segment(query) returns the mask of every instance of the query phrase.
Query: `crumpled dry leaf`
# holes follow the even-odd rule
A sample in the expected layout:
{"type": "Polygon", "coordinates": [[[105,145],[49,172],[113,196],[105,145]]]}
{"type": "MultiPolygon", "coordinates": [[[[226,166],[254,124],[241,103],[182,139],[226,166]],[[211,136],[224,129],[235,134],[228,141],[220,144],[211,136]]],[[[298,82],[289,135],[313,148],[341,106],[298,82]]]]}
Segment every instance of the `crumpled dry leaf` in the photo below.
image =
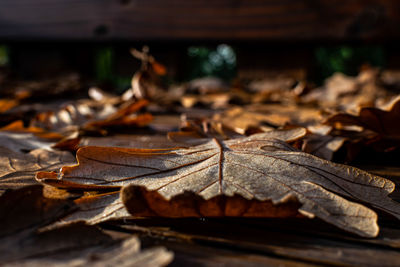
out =
{"type": "Polygon", "coordinates": [[[79,101],[76,103],[68,105],[55,112],[51,111],[39,113],[31,123],[34,126],[42,128],[51,131],[55,131],[67,135],[78,130],[87,131],[101,131],[110,127],[121,126],[129,127],[132,126],[144,126],[152,121],[152,115],[148,113],[138,114],[137,112],[149,103],[145,100],[125,102],[116,108],[115,103],[108,103],[103,106],[103,102],[87,101],[79,101]]]}
{"type": "Polygon", "coordinates": [[[72,154],[68,152],[53,151],[44,149],[37,149],[33,150],[28,153],[24,153],[16,152],[4,147],[0,147],[0,195],[6,190],[19,188],[27,185],[36,184],[35,177],[35,173],[38,171],[48,171],[57,170],[66,164],[73,164],[75,160],[72,154]]]}
{"type": "MultiPolygon", "coordinates": [[[[360,128],[357,134],[358,136],[363,135],[363,144],[368,143],[368,146],[372,146],[376,151],[392,151],[400,146],[400,127],[399,123],[400,119],[400,98],[398,97],[384,109],[369,107],[371,108],[362,108],[358,114],[359,115],[353,115],[342,113],[336,114],[327,119],[325,123],[332,126],[338,130],[351,130],[355,127],[360,128]]],[[[358,139],[356,142],[360,142],[358,139]]]]}
{"type": "Polygon", "coordinates": [[[332,160],[334,153],[338,151],[343,145],[346,140],[346,137],[336,136],[332,136],[328,134],[326,135],[319,134],[315,134],[311,133],[306,136],[303,140],[302,148],[301,150],[305,152],[327,160],[332,160]]]}
{"type": "Polygon", "coordinates": [[[190,108],[194,106],[199,103],[203,105],[210,106],[215,109],[219,108],[223,108],[227,106],[232,97],[233,96],[229,93],[212,93],[214,94],[198,95],[186,95],[182,96],[181,101],[182,106],[186,108],[190,108]]]}
{"type": "Polygon", "coordinates": [[[230,128],[238,133],[243,134],[251,127],[258,127],[263,130],[270,130],[275,128],[284,126],[288,124],[300,126],[306,126],[314,124],[322,120],[323,116],[319,110],[313,108],[294,106],[296,105],[288,105],[286,106],[274,104],[268,105],[252,105],[244,107],[234,107],[216,115],[213,118],[214,121],[221,122],[226,127],[230,128]]]}
{"type": "MultiPolygon", "coordinates": [[[[223,128],[221,124],[216,124],[211,121],[210,125],[205,124],[202,128],[195,124],[189,123],[178,132],[168,132],[168,139],[173,141],[177,144],[186,144],[197,145],[202,144],[208,142],[210,138],[214,138],[220,140],[238,138],[243,137],[243,135],[238,135],[238,134],[229,132],[229,130],[223,128]]],[[[263,134],[265,138],[274,138],[278,139],[283,140],[289,143],[294,142],[302,138],[306,135],[307,131],[304,127],[296,127],[291,129],[274,130],[268,131],[263,134]]],[[[182,148],[182,145],[178,146],[182,148]]]]}
{"type": "Polygon", "coordinates": [[[186,86],[187,87],[186,89],[187,93],[191,94],[195,93],[203,95],[212,93],[216,93],[225,92],[229,91],[229,88],[228,84],[221,79],[216,77],[208,76],[207,77],[203,77],[191,80],[186,86]]]}
{"type": "Polygon", "coordinates": [[[117,191],[115,192],[107,193],[84,196],[74,200],[74,202],[78,208],[75,212],[63,218],[56,223],[57,226],[68,224],[76,222],[83,221],[89,225],[93,225],[102,222],[114,219],[121,219],[131,217],[130,213],[126,209],[120,198],[119,192],[117,191]]]}
{"type": "Polygon", "coordinates": [[[261,80],[256,80],[251,82],[248,86],[251,91],[258,92],[271,93],[277,92],[288,91],[292,89],[296,83],[296,79],[292,76],[287,74],[282,74],[280,75],[276,75],[265,78],[261,80]]]}
{"type": "Polygon", "coordinates": [[[336,124],[340,124],[346,126],[354,125],[363,127],[364,129],[368,129],[388,138],[400,139],[400,127],[398,123],[400,120],[400,98],[397,98],[395,102],[391,103],[385,110],[377,108],[362,108],[357,116],[342,113],[334,115],[325,122],[332,125],[336,124]]]}
{"type": "Polygon", "coordinates": [[[33,135],[40,139],[48,141],[57,141],[63,138],[64,137],[60,134],[55,132],[50,132],[38,127],[31,126],[27,127],[25,127],[22,120],[17,120],[1,128],[0,129],[1,132],[12,133],[16,133],[23,134],[21,133],[29,134],[33,135]]]}
{"type": "MultiPolygon", "coordinates": [[[[246,138],[223,141],[211,140],[205,144],[189,148],[173,149],[134,149],[91,147],[82,148],[77,152],[78,165],[62,168],[61,178],[66,182],[88,187],[101,188],[125,186],[122,192],[122,198],[129,211],[134,215],[137,204],[134,196],[138,186],[146,187],[149,197],[144,199],[154,212],[158,213],[168,206],[158,206],[157,197],[169,200],[193,193],[205,200],[205,204],[211,207],[214,214],[224,215],[225,205],[216,204],[215,199],[221,196],[268,202],[275,204],[286,203],[294,198],[301,203],[299,212],[310,217],[315,216],[340,228],[367,237],[373,237],[378,234],[377,215],[371,209],[345,198],[366,203],[400,218],[400,205],[391,200],[388,196],[394,189],[394,184],[388,180],[348,166],[336,164],[296,150],[280,140],[264,138],[264,134],[257,134],[246,138]]],[[[189,209],[187,217],[197,213],[202,216],[197,206],[182,207],[182,202],[178,201],[178,206],[169,207],[170,216],[178,215],[185,216],[182,210],[189,209]]],[[[54,180],[54,174],[47,174],[42,172],[37,175],[39,181],[54,180]]],[[[241,214],[245,211],[235,210],[234,214],[241,214]]],[[[205,207],[205,211],[211,210],[205,207]]]]}
{"type": "Polygon", "coordinates": [[[154,59],[154,57],[149,54],[149,48],[146,46],[144,46],[141,51],[134,49],[129,50],[133,56],[141,61],[141,67],[133,76],[131,82],[131,88],[126,91],[122,96],[122,99],[126,101],[131,99],[134,97],[137,99],[161,99],[165,96],[165,92],[159,84],[158,76],[162,76],[166,74],[167,71],[165,67],[154,59]]]}
{"type": "Polygon", "coordinates": [[[394,94],[389,91],[382,88],[379,81],[380,77],[380,73],[377,69],[371,68],[364,68],[358,75],[357,77],[351,77],[341,73],[336,73],[334,74],[326,80],[323,87],[312,91],[308,94],[301,98],[303,102],[311,102],[315,101],[321,108],[332,108],[345,111],[351,113],[357,113],[361,107],[373,107],[377,103],[390,97],[394,94]]]}

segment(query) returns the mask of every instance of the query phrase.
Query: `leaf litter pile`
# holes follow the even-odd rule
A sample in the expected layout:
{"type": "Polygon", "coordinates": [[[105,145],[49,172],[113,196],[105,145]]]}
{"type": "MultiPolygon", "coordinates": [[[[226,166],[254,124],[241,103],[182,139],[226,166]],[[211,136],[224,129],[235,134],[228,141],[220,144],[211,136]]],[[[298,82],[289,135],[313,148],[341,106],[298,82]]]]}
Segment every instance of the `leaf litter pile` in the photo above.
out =
{"type": "MultiPolygon", "coordinates": [[[[133,75],[131,88],[121,95],[115,95],[94,87],[87,89],[76,74],[34,83],[3,81],[2,99],[0,103],[0,157],[0,225],[0,261],[11,266],[32,266],[46,264],[58,266],[114,265],[133,266],[166,266],[174,260],[174,251],[189,253],[180,244],[188,242],[196,249],[198,239],[229,246],[238,243],[249,249],[258,244],[255,236],[249,241],[230,233],[224,235],[221,228],[230,227],[240,232],[241,224],[263,224],[289,230],[299,225],[310,228],[320,227],[322,235],[333,235],[347,239],[367,238],[365,242],[381,245],[388,238],[380,231],[378,220],[395,225],[400,217],[400,205],[396,200],[395,176],[385,172],[386,166],[398,162],[400,141],[400,89],[393,87],[393,74],[370,68],[364,68],[356,78],[337,73],[326,80],[323,86],[316,88],[306,82],[287,75],[255,81],[235,81],[231,86],[215,78],[204,78],[167,88],[160,83],[160,77],[166,73],[165,68],[146,53],[133,50],[132,54],[142,60],[142,67],[133,75]],[[86,91],[88,95],[77,100],[66,97],[86,91]],[[191,227],[210,231],[210,236],[186,229],[191,227]],[[39,102],[44,95],[48,101],[39,102]],[[374,174],[389,176],[390,180],[374,174]],[[218,228],[222,233],[212,235],[218,228]],[[145,241],[141,250],[140,239],[145,241]]],[[[283,251],[263,244],[269,255],[305,261],[315,261],[318,256],[287,248],[283,251]]],[[[339,256],[326,250],[323,263],[353,263],[359,252],[354,250],[353,257],[339,256]]],[[[400,243],[397,239],[387,246],[398,247],[400,243]]],[[[392,229],[399,236],[400,229],[392,229]]],[[[178,262],[183,256],[176,255],[178,262]]]]}

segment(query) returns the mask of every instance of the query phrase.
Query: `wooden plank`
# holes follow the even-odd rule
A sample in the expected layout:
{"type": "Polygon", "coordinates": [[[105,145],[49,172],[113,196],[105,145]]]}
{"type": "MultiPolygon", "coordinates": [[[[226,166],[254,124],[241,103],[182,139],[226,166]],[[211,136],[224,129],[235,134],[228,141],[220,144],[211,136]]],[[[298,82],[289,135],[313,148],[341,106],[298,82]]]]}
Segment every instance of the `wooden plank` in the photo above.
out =
{"type": "Polygon", "coordinates": [[[217,0],[213,1],[201,0],[186,1],[182,0],[37,0],[1,0],[0,5],[0,39],[5,40],[31,39],[38,40],[184,40],[272,40],[276,41],[289,40],[313,41],[317,39],[324,40],[357,40],[364,39],[387,40],[400,37],[399,23],[400,19],[400,2],[395,0],[256,0],[249,1],[233,0],[217,0]]]}

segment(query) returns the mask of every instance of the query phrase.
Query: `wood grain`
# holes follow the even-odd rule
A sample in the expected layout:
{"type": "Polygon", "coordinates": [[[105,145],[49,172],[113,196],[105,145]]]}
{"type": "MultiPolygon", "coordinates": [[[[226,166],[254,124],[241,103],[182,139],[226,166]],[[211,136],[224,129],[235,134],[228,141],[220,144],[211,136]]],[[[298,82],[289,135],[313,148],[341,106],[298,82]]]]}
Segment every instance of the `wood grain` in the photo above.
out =
{"type": "Polygon", "coordinates": [[[34,1],[24,0],[3,0],[0,4],[0,38],[4,40],[28,39],[41,40],[191,40],[278,40],[339,40],[348,39],[357,40],[364,39],[399,38],[400,32],[397,26],[400,21],[400,2],[393,0],[318,0],[254,0],[250,1],[236,0],[218,0],[214,1],[198,0],[191,1],[179,0],[164,1],[158,0],[41,0],[34,1]]]}

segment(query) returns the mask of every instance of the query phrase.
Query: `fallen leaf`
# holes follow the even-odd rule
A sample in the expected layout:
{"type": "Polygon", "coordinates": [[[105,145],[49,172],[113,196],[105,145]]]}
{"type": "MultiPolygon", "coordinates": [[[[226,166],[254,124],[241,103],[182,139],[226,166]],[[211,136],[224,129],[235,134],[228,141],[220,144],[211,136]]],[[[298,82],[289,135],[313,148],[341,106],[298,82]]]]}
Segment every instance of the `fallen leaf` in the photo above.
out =
{"type": "Polygon", "coordinates": [[[102,120],[98,120],[90,122],[83,126],[83,129],[87,128],[98,127],[123,126],[144,126],[151,122],[153,118],[151,114],[147,113],[142,114],[138,115],[136,112],[147,105],[148,105],[148,100],[138,100],[140,101],[130,103],[120,108],[114,113],[110,115],[106,118],[102,120]]]}
{"type": "Polygon", "coordinates": [[[134,236],[126,238],[112,235],[101,230],[97,227],[80,224],[73,224],[60,228],[43,231],[27,239],[21,240],[19,244],[9,247],[1,257],[2,263],[8,266],[58,266],[62,267],[71,266],[164,266],[171,262],[173,258],[173,253],[162,247],[154,247],[143,250],[140,250],[140,242],[138,238],[134,236]]]}
{"type": "MultiPolygon", "coordinates": [[[[207,130],[203,129],[199,129],[196,124],[188,124],[188,128],[184,128],[182,131],[176,132],[172,132],[168,133],[168,139],[172,140],[178,144],[186,144],[197,145],[208,142],[210,138],[215,138],[220,140],[227,139],[239,138],[244,136],[235,135],[230,133],[224,129],[218,128],[219,125],[211,123],[207,130]]],[[[296,141],[302,138],[306,135],[307,131],[305,128],[300,127],[296,127],[292,129],[282,130],[275,130],[267,131],[263,134],[264,138],[274,138],[282,140],[289,143],[296,141]]]]}
{"type": "Polygon", "coordinates": [[[57,141],[63,138],[64,137],[60,134],[55,132],[49,132],[42,128],[33,126],[25,127],[24,128],[23,121],[21,120],[17,120],[1,128],[0,127],[0,131],[4,132],[13,133],[19,133],[19,134],[23,133],[35,135],[37,137],[44,140],[51,141],[57,141]]]}
{"type": "Polygon", "coordinates": [[[31,122],[31,128],[38,128],[59,133],[63,137],[68,136],[80,130],[84,132],[96,132],[104,135],[110,127],[128,127],[136,126],[141,127],[146,125],[154,119],[150,113],[139,113],[137,112],[148,104],[148,100],[122,102],[120,98],[115,98],[98,101],[86,99],[67,104],[56,110],[45,111],[37,114],[31,122]]]}
{"type": "Polygon", "coordinates": [[[118,147],[133,148],[164,148],[183,147],[188,145],[184,143],[171,141],[164,135],[140,135],[132,134],[128,135],[124,134],[120,134],[116,135],[101,137],[73,137],[63,140],[52,146],[52,147],[57,149],[71,151],[76,152],[80,147],[89,146],[118,147]]]}
{"type": "Polygon", "coordinates": [[[346,139],[346,138],[338,136],[323,135],[315,134],[309,134],[303,140],[303,144],[301,150],[305,152],[327,160],[332,160],[334,153],[340,149],[343,145],[346,139]]]}
{"type": "Polygon", "coordinates": [[[19,103],[19,101],[14,99],[0,99],[0,113],[3,113],[18,105],[19,103]]]}
{"type": "MultiPolygon", "coordinates": [[[[43,196],[43,186],[38,184],[32,186],[28,186],[17,190],[9,191],[0,196],[0,217],[2,218],[0,221],[0,238],[7,238],[14,235],[21,235],[21,237],[27,237],[39,228],[44,226],[66,215],[76,208],[73,202],[65,199],[52,199],[43,196]]],[[[0,250],[4,250],[7,249],[7,244],[0,242],[0,250]]],[[[0,255],[5,256],[2,252],[0,255]]]]}
{"type": "Polygon", "coordinates": [[[186,108],[190,108],[194,106],[199,103],[203,105],[210,106],[215,109],[222,108],[226,107],[233,96],[229,93],[212,93],[214,94],[198,95],[186,95],[182,96],[181,102],[182,106],[186,108]]]}
{"type": "Polygon", "coordinates": [[[316,123],[322,120],[323,117],[320,111],[314,108],[305,107],[301,107],[293,105],[288,105],[286,106],[274,104],[268,105],[252,105],[244,107],[234,107],[214,116],[213,120],[220,122],[225,126],[241,134],[245,134],[246,130],[252,127],[263,127],[269,130],[287,125],[308,126],[316,123]]]}
{"type": "Polygon", "coordinates": [[[327,79],[322,87],[312,91],[300,99],[304,102],[316,102],[321,108],[331,108],[352,113],[357,113],[361,107],[373,107],[381,101],[391,97],[394,93],[384,89],[379,81],[380,77],[380,72],[376,69],[367,67],[363,69],[356,77],[347,76],[342,73],[336,73],[327,79]]]}
{"type": "Polygon", "coordinates": [[[216,77],[208,76],[210,77],[205,77],[194,79],[187,83],[185,91],[189,94],[199,94],[203,95],[216,93],[227,92],[228,92],[230,88],[229,88],[228,84],[221,79],[216,77]]]}
{"type": "Polygon", "coordinates": [[[35,173],[38,171],[48,171],[57,170],[66,164],[73,164],[75,160],[72,154],[68,152],[53,151],[44,149],[36,149],[26,153],[16,152],[4,147],[0,147],[0,195],[6,190],[20,188],[27,185],[36,184],[35,177],[35,173]]]}
{"type": "Polygon", "coordinates": [[[25,134],[16,133],[8,132],[1,132],[0,130],[0,143],[3,147],[11,150],[15,152],[28,152],[32,150],[40,148],[45,149],[50,149],[50,148],[53,143],[49,142],[46,142],[41,140],[32,134],[29,133],[25,134]]]}
{"type": "Polygon", "coordinates": [[[296,81],[295,77],[291,76],[287,74],[276,75],[265,78],[261,80],[256,80],[251,82],[248,86],[251,91],[256,92],[260,92],[269,93],[271,94],[277,92],[288,91],[294,87],[297,81],[296,81]]]}
{"type": "Polygon", "coordinates": [[[130,213],[126,209],[120,198],[118,190],[115,192],[100,194],[90,195],[81,197],[75,200],[74,201],[78,209],[73,213],[63,218],[56,223],[57,226],[83,221],[87,224],[92,225],[96,224],[113,219],[122,219],[126,218],[131,217],[130,213]]]}
{"type": "Polygon", "coordinates": [[[130,266],[164,266],[172,260],[174,254],[161,247],[153,247],[140,252],[140,241],[135,237],[123,237],[119,235],[113,236],[94,226],[69,222],[66,226],[50,227],[49,225],[64,217],[77,209],[81,203],[63,198],[47,197],[43,185],[34,185],[7,192],[0,197],[0,246],[0,260],[2,265],[13,266],[41,266],[45,265],[58,266],[86,266],[90,265],[99,266],[111,266],[115,265],[130,266]]]}
{"type": "Polygon", "coordinates": [[[400,120],[400,99],[396,99],[396,101],[394,102],[385,110],[377,108],[362,108],[357,116],[342,113],[334,115],[327,120],[326,123],[331,125],[340,124],[345,126],[354,125],[360,126],[364,128],[364,129],[368,129],[388,138],[396,139],[400,139],[400,127],[398,123],[400,120]]]}
{"type": "MultiPolygon", "coordinates": [[[[138,206],[134,199],[129,197],[132,188],[145,187],[152,197],[156,194],[168,201],[186,194],[194,194],[206,200],[205,205],[216,205],[212,200],[223,196],[235,198],[239,195],[242,199],[271,202],[275,205],[285,203],[294,198],[301,203],[299,212],[309,217],[315,216],[340,228],[367,237],[373,237],[378,234],[377,217],[376,213],[368,208],[347,198],[368,204],[400,218],[400,205],[391,200],[388,196],[394,189],[394,184],[390,181],[349,166],[336,164],[296,150],[279,139],[267,139],[263,133],[244,138],[225,141],[211,140],[204,144],[189,148],[165,149],[134,149],[91,147],[80,148],[77,153],[78,165],[62,168],[60,178],[66,182],[83,186],[98,188],[125,186],[122,192],[122,198],[128,209],[135,215],[134,207],[138,206]]],[[[163,210],[153,198],[147,199],[147,204],[158,210],[163,210]]],[[[174,209],[182,215],[182,202],[174,209]]],[[[40,180],[45,181],[46,173],[40,173],[40,180]]],[[[55,178],[54,173],[48,175],[50,180],[55,178]]],[[[193,211],[187,215],[193,217],[193,211]]]]}
{"type": "Polygon", "coordinates": [[[359,138],[354,137],[349,139],[352,143],[357,143],[361,146],[367,147],[372,147],[374,151],[383,152],[392,151],[400,147],[400,127],[398,122],[400,121],[400,98],[395,98],[385,109],[375,108],[362,108],[357,115],[352,115],[344,113],[336,114],[327,119],[325,123],[332,126],[339,131],[338,135],[340,135],[340,131],[344,132],[352,129],[354,133],[353,135],[359,138]]]}
{"type": "Polygon", "coordinates": [[[137,99],[162,99],[165,94],[164,90],[162,90],[158,77],[159,76],[165,75],[167,71],[165,67],[154,59],[154,57],[149,54],[149,48],[145,45],[141,51],[134,49],[129,50],[133,56],[141,61],[141,68],[136,72],[134,74],[131,81],[131,88],[126,91],[122,96],[122,100],[129,100],[134,97],[137,99]]]}

